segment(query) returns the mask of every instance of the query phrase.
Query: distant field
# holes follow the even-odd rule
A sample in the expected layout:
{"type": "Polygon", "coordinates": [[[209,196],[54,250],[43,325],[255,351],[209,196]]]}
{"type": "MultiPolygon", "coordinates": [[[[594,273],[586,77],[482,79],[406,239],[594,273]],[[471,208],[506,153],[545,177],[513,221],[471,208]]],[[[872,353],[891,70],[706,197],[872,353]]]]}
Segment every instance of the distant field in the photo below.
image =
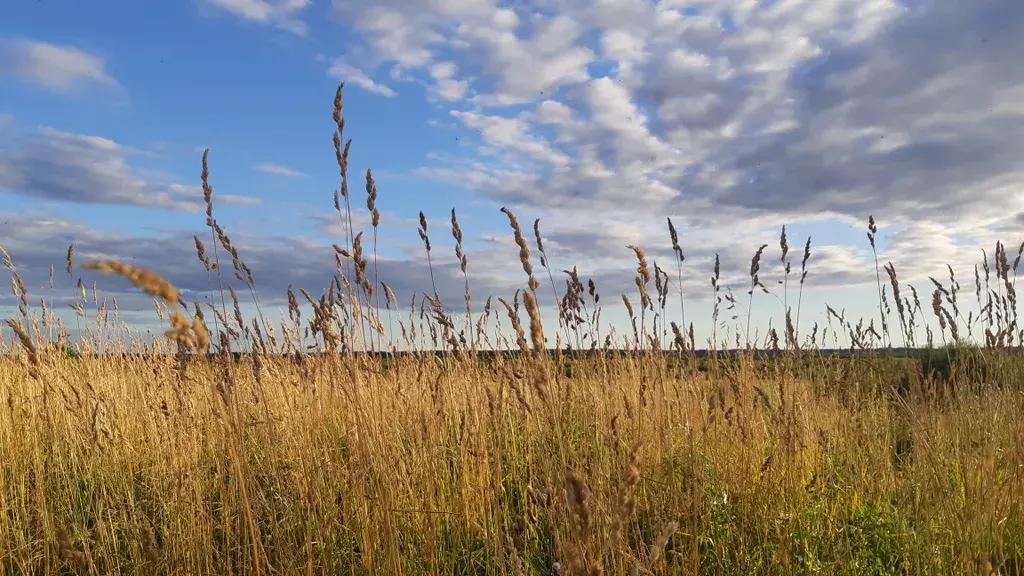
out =
{"type": "MultiPolygon", "coordinates": [[[[1015,298],[1016,260],[1000,245],[974,292],[936,283],[930,302],[903,294],[894,267],[879,273],[877,318],[847,319],[829,308],[831,335],[797,329],[810,245],[789,257],[786,237],[779,238],[784,261],[792,264],[788,313],[754,348],[700,350],[677,291],[683,255],[670,221],[665,240],[677,255],[675,271],[649,267],[643,248],[634,246],[636,293],[610,305],[627,307],[633,330],[614,335],[601,322],[600,288],[570,273],[560,290],[548,275],[540,231],[531,234],[506,210],[524,273],[524,289],[503,299],[472,296],[467,274],[465,302],[441,302],[430,285],[415,310],[402,310],[374,268],[375,229],[338,240],[336,280],[326,290],[288,291],[288,318],[275,324],[263,318],[255,278],[215,216],[204,155],[203,174],[209,233],[195,240],[199,263],[212,273],[217,305],[184,302],[178,289],[154,272],[111,261],[78,263],[71,246],[62,268],[72,280],[87,272],[123,275],[154,298],[167,332],[158,342],[142,342],[121,324],[116,308],[83,292],[71,305],[87,329],[80,340],[27,288],[18,271],[17,254],[3,254],[21,310],[4,324],[0,377],[0,574],[882,574],[1021,574],[1024,569],[1024,367],[1015,298]],[[558,300],[559,326],[543,326],[539,306],[558,300]],[[238,298],[252,298],[258,314],[243,318],[238,298]],[[848,347],[824,351],[838,332],[848,347]],[[925,327],[925,315],[935,318],[940,332],[925,327]],[[977,311],[960,311],[975,298],[977,311]]],[[[365,190],[334,198],[343,222],[353,201],[375,211],[376,189],[368,172],[365,190]]],[[[765,288],[759,277],[760,249],[751,259],[749,292],[739,302],[747,315],[765,288]]],[[[713,326],[736,299],[720,290],[717,264],[709,289],[715,294],[713,326]]],[[[335,111],[339,168],[348,178],[339,87],[335,111]]],[[[452,224],[463,272],[470,267],[454,210],[452,224]]],[[[748,334],[716,334],[713,340],[752,342],[748,334]]],[[[424,220],[420,228],[426,258],[432,249],[424,220]]],[[[867,234],[874,249],[874,220],[867,234]]]]}

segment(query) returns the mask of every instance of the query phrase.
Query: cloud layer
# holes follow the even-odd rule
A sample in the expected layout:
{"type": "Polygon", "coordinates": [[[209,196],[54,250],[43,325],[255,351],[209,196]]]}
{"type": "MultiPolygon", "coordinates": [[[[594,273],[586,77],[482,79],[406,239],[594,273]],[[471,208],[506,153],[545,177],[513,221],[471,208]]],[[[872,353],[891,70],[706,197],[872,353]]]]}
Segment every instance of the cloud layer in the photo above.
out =
{"type": "MultiPolygon", "coordinates": [[[[203,201],[201,190],[197,185],[159,184],[147,180],[129,165],[128,159],[136,150],[98,136],[69,133],[50,128],[41,128],[37,133],[17,135],[13,149],[0,149],[0,189],[38,201],[56,201],[86,204],[135,205],[193,212],[200,212],[203,201]]],[[[257,204],[258,200],[240,196],[220,196],[220,202],[240,204],[257,204]]]]}
{"type": "Polygon", "coordinates": [[[60,45],[20,38],[0,38],[0,77],[5,76],[14,77],[34,83],[54,92],[69,93],[95,87],[117,87],[118,83],[107,70],[105,59],[99,56],[71,46],[60,45]]]}
{"type": "Polygon", "coordinates": [[[275,27],[300,36],[305,36],[308,31],[308,25],[300,18],[300,14],[311,4],[311,0],[204,0],[210,5],[250,21],[275,27]]]}
{"type": "Polygon", "coordinates": [[[569,209],[636,218],[673,212],[694,226],[710,223],[748,227],[746,220],[768,214],[778,223],[826,217],[864,219],[872,212],[894,223],[909,219],[989,225],[1006,216],[1005,205],[1020,200],[1024,174],[1018,167],[1024,135],[1024,70],[1013,59],[1024,50],[1024,4],[994,0],[909,4],[893,0],[711,0],[684,3],[674,2],[540,0],[505,6],[489,0],[384,1],[371,4],[334,0],[334,8],[364,40],[345,55],[367,64],[356,75],[378,92],[388,71],[390,90],[405,91],[408,79],[428,87],[428,96],[451,103],[450,116],[478,138],[475,155],[420,167],[418,174],[462,183],[498,201],[544,211],[569,209]]]}

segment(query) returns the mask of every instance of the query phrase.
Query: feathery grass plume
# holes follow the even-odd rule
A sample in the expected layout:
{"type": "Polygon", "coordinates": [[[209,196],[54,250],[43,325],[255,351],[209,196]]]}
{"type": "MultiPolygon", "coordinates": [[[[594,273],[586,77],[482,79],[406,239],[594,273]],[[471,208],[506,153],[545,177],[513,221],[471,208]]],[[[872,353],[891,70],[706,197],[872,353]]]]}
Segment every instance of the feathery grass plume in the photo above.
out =
{"type": "Polygon", "coordinates": [[[907,335],[908,329],[906,318],[906,311],[901,294],[900,287],[894,265],[890,261],[884,268],[890,280],[893,296],[897,309],[898,314],[900,321],[901,331],[904,347],[907,347],[907,335]]]}
{"type": "Polygon", "coordinates": [[[795,350],[799,348],[799,344],[792,319],[791,310],[787,308],[785,315],[785,328],[786,346],[787,350],[795,350]]]}
{"type": "Polygon", "coordinates": [[[626,529],[634,517],[637,505],[635,490],[641,476],[638,464],[638,453],[643,444],[642,441],[638,441],[633,447],[628,455],[625,473],[616,495],[616,499],[612,510],[611,527],[612,541],[616,546],[623,547],[627,546],[626,537],[626,529]]]}
{"type": "Polygon", "coordinates": [[[643,344],[641,340],[646,334],[646,311],[650,304],[647,288],[650,281],[650,274],[648,264],[645,253],[639,246],[629,244],[628,248],[634,252],[638,263],[636,271],[635,282],[640,294],[640,301],[641,305],[640,316],[640,334],[638,334],[638,345],[642,350],[643,344]]]}
{"type": "Polygon", "coordinates": [[[528,285],[530,290],[535,293],[539,284],[536,280],[533,274],[533,268],[530,259],[530,251],[521,226],[513,212],[506,207],[502,207],[501,211],[508,217],[510,225],[513,231],[515,241],[520,250],[520,261],[524,271],[528,277],[528,285]]]}
{"type": "Polygon", "coordinates": [[[195,337],[191,332],[193,326],[180,311],[175,310],[170,317],[171,329],[165,332],[165,336],[170,340],[178,343],[187,349],[197,349],[197,341],[195,337]]]}
{"type": "Polygon", "coordinates": [[[560,323],[565,326],[567,333],[571,329],[576,337],[576,347],[580,349],[579,327],[584,321],[582,314],[584,304],[582,300],[583,287],[574,266],[574,270],[562,270],[569,277],[565,279],[566,287],[562,300],[558,303],[560,323]]]}
{"type": "Polygon", "coordinates": [[[351,253],[347,250],[341,247],[337,244],[332,244],[333,248],[336,254],[344,258],[351,258],[351,253]]]}
{"type": "Polygon", "coordinates": [[[235,320],[240,330],[245,330],[244,322],[240,308],[240,303],[235,289],[229,285],[229,290],[233,303],[233,307],[235,320]]]}
{"type": "MultiPolygon", "coordinates": [[[[883,334],[888,335],[888,328],[882,300],[882,288],[876,243],[877,227],[874,216],[869,214],[867,235],[873,255],[874,259],[876,275],[876,283],[879,302],[879,311],[882,324],[883,334]]],[[[890,346],[885,342],[883,337],[883,346],[890,346]]]]}
{"type": "MultiPolygon", "coordinates": [[[[451,210],[451,219],[452,233],[453,237],[456,242],[455,253],[464,277],[464,296],[466,316],[466,331],[472,331],[473,324],[471,308],[471,293],[467,270],[468,264],[468,259],[463,249],[463,234],[458,221],[454,206],[451,210]]],[[[474,353],[476,352],[475,338],[471,349],[474,353]]]]}
{"type": "Polygon", "coordinates": [[[27,286],[22,277],[14,265],[11,258],[2,245],[0,245],[0,253],[4,264],[11,274],[14,296],[19,299],[19,310],[22,316],[27,318],[28,314],[28,307],[29,303],[27,286]]]}
{"type": "Polygon", "coordinates": [[[587,292],[591,299],[594,308],[590,318],[590,321],[594,331],[592,344],[595,344],[601,340],[600,325],[600,308],[599,304],[600,300],[600,295],[596,288],[596,284],[592,278],[588,279],[587,288],[587,292]]]}
{"type": "MultiPolygon", "coordinates": [[[[587,322],[591,331],[593,330],[593,315],[589,312],[584,294],[587,290],[579,276],[575,265],[572,270],[563,270],[568,276],[566,294],[567,300],[565,310],[568,326],[570,322],[576,336],[578,349],[582,349],[583,340],[589,337],[593,340],[594,334],[580,334],[580,328],[587,322]]],[[[588,284],[593,285],[593,281],[588,279],[588,284]]]]}
{"type": "Polygon", "coordinates": [[[71,540],[67,531],[60,527],[56,532],[57,546],[61,557],[67,561],[75,565],[82,570],[88,570],[92,563],[89,555],[85,552],[77,550],[71,540]]]}
{"type": "Polygon", "coordinates": [[[984,305],[981,298],[982,288],[981,280],[979,270],[979,265],[976,263],[974,266],[974,277],[976,289],[975,294],[980,313],[984,313],[984,305]]]}
{"type": "Polygon", "coordinates": [[[531,339],[535,355],[541,355],[546,351],[546,346],[540,314],[537,302],[532,292],[524,292],[524,304],[530,319],[530,329],[531,339]]]}
{"type": "Polygon", "coordinates": [[[712,330],[712,335],[711,348],[716,351],[718,346],[717,334],[722,297],[720,295],[720,257],[718,253],[715,253],[712,275],[710,281],[713,291],[712,330]]]}
{"type": "Polygon", "coordinates": [[[795,330],[792,324],[788,299],[788,285],[789,277],[791,272],[792,264],[788,257],[789,248],[785,225],[783,225],[781,230],[780,239],[780,249],[781,253],[780,260],[783,266],[784,271],[783,288],[783,299],[782,301],[785,313],[786,325],[786,343],[787,349],[791,348],[795,348],[797,344],[795,330]]]}
{"type": "Polygon", "coordinates": [[[70,276],[72,276],[73,272],[74,252],[75,244],[73,241],[68,247],[66,255],[66,273],[70,276]]]}
{"type": "Polygon", "coordinates": [[[1016,277],[1022,257],[1024,254],[1024,242],[1022,242],[1018,249],[1018,251],[1013,262],[1012,269],[1014,282],[1016,277]]]}
{"type": "Polygon", "coordinates": [[[363,288],[367,295],[372,291],[372,286],[368,281],[366,274],[368,266],[368,261],[363,257],[362,240],[363,232],[361,231],[353,238],[353,261],[355,273],[355,286],[363,288]]]}
{"type": "Polygon", "coordinates": [[[650,552],[649,561],[650,565],[661,572],[664,568],[665,551],[669,541],[676,533],[679,529],[679,523],[676,521],[671,521],[664,527],[655,540],[650,552]]]}
{"type": "Polygon", "coordinates": [[[945,331],[947,327],[945,310],[943,309],[942,302],[942,288],[936,288],[933,293],[932,302],[932,310],[938,321],[943,336],[944,344],[945,342],[945,331]]]}
{"type": "Polygon", "coordinates": [[[480,344],[486,336],[485,331],[485,324],[491,312],[492,304],[492,298],[490,295],[485,302],[483,313],[478,318],[476,324],[476,331],[474,337],[474,345],[479,349],[480,344]]]}
{"type": "Polygon", "coordinates": [[[375,205],[378,193],[376,188],[371,169],[367,169],[366,174],[367,209],[371,216],[371,224],[373,228],[379,227],[380,215],[375,205]]]}
{"type": "Polygon", "coordinates": [[[390,308],[392,307],[397,310],[399,304],[397,299],[391,287],[387,284],[381,281],[381,285],[383,289],[386,296],[386,305],[390,308]]]}
{"type": "Polygon", "coordinates": [[[205,149],[202,158],[202,164],[201,177],[204,201],[206,207],[207,225],[212,226],[213,210],[213,188],[209,185],[208,180],[209,173],[208,170],[208,161],[209,149],[205,149]]]}
{"type": "MultiPolygon", "coordinates": [[[[380,219],[380,214],[376,207],[376,202],[378,194],[374,179],[373,178],[371,169],[368,168],[366,172],[366,186],[367,200],[366,205],[371,217],[371,225],[373,229],[373,253],[374,277],[372,286],[368,287],[368,292],[372,294],[379,280],[378,259],[378,239],[380,219]]],[[[380,295],[378,291],[375,295],[375,307],[379,312],[380,304],[380,295]]],[[[380,335],[378,332],[377,339],[377,349],[381,349],[380,342],[380,335]]]]}
{"type": "MultiPolygon", "coordinates": [[[[627,313],[628,318],[630,322],[630,326],[632,329],[634,346],[638,349],[640,346],[640,335],[637,324],[637,319],[635,315],[633,306],[626,294],[621,294],[621,298],[627,313]]],[[[629,347],[629,342],[628,338],[624,338],[627,348],[629,347]]]]}
{"type": "Polygon", "coordinates": [[[657,286],[658,290],[658,305],[660,310],[661,320],[661,329],[662,327],[661,337],[663,341],[667,338],[667,302],[670,292],[670,281],[668,273],[663,269],[659,268],[655,261],[655,276],[657,280],[660,276],[660,286],[657,286]]]}
{"type": "Polygon", "coordinates": [[[293,320],[297,325],[300,320],[301,316],[300,309],[291,284],[287,288],[287,294],[289,318],[293,320]]]}
{"type": "Polygon", "coordinates": [[[674,347],[681,352],[685,351],[686,347],[686,341],[678,325],[675,321],[671,321],[670,324],[672,332],[674,337],[673,342],[674,347]]]}
{"type": "Polygon", "coordinates": [[[662,268],[660,268],[656,260],[652,262],[654,269],[654,278],[657,298],[656,298],[659,309],[663,309],[667,293],[667,275],[662,268]]]}
{"type": "MultiPolygon", "coordinates": [[[[388,315],[389,322],[388,323],[388,333],[389,335],[393,333],[393,325],[392,310],[398,310],[398,301],[390,286],[381,279],[380,283],[383,289],[386,299],[385,303],[388,315]]],[[[394,342],[390,340],[389,345],[393,346],[394,342]]]]}
{"type": "Polygon", "coordinates": [[[809,259],[811,255],[811,237],[809,236],[806,242],[802,259],[801,264],[801,278],[800,282],[802,286],[806,278],[807,272],[806,266],[809,259]]]}
{"type": "Polygon", "coordinates": [[[566,476],[569,511],[571,540],[565,544],[565,552],[568,560],[569,574],[576,576],[597,576],[601,574],[601,567],[597,560],[590,557],[589,547],[592,537],[593,515],[591,509],[592,495],[581,477],[574,471],[570,469],[566,476]]]}
{"type": "Polygon", "coordinates": [[[684,254],[679,242],[678,233],[671,219],[667,218],[668,227],[673,251],[675,255],[677,263],[677,287],[679,291],[680,300],[681,324],[686,327],[685,315],[684,296],[682,282],[682,265],[685,260],[684,254]]]}
{"type": "Polygon", "coordinates": [[[81,267],[88,270],[93,270],[107,274],[117,274],[125,277],[134,285],[148,295],[160,298],[169,306],[176,306],[180,297],[180,291],[155,272],[118,261],[112,260],[100,260],[85,263],[81,267]]]}
{"type": "Polygon", "coordinates": [[[923,312],[921,307],[919,295],[915,287],[911,283],[906,285],[910,289],[913,300],[912,303],[910,298],[905,298],[905,304],[908,311],[908,338],[913,346],[917,341],[915,333],[917,314],[923,312]]]}
{"type": "Polygon", "coordinates": [[[760,262],[763,252],[767,248],[768,244],[762,244],[752,257],[749,274],[751,279],[751,287],[748,292],[749,300],[747,311],[746,334],[747,345],[749,348],[750,338],[750,326],[752,306],[752,302],[754,291],[759,287],[767,293],[767,289],[760,280],[759,274],[760,266],[760,262]]]}
{"type": "Polygon", "coordinates": [[[505,307],[513,328],[516,334],[517,345],[521,353],[525,355],[529,353],[529,344],[525,337],[525,333],[521,321],[515,308],[511,305],[503,298],[499,297],[498,299],[505,307]]]}
{"type": "Polygon", "coordinates": [[[533,228],[537,247],[540,254],[539,258],[540,262],[543,267],[548,267],[548,265],[541,235],[539,229],[540,217],[534,220],[533,228]]]}
{"type": "Polygon", "coordinates": [[[650,281],[650,274],[646,257],[644,251],[638,246],[629,244],[628,248],[633,251],[638,261],[637,272],[635,282],[640,292],[641,298],[641,306],[646,308],[649,304],[649,297],[646,288],[650,281]]]}
{"type": "Polygon", "coordinates": [[[424,245],[428,262],[428,267],[435,300],[439,298],[434,277],[431,255],[431,245],[428,233],[428,226],[426,218],[423,212],[419,211],[419,226],[418,233],[424,245]]]}
{"type": "MultiPolygon", "coordinates": [[[[1008,262],[1005,246],[1001,242],[997,242],[996,258],[997,270],[997,276],[1003,280],[1003,286],[1005,293],[1000,297],[1000,301],[1003,311],[1003,316],[1006,322],[1005,330],[1012,331],[1012,327],[1016,321],[1016,296],[1014,284],[1015,278],[1011,279],[1010,272],[1011,268],[1008,262]]],[[[951,284],[954,284],[955,288],[953,292],[953,304],[955,315],[959,316],[959,311],[956,306],[955,292],[959,290],[959,286],[952,282],[952,271],[950,267],[951,273],[951,284]]]]}
{"type": "MultiPolygon", "coordinates": [[[[219,249],[217,241],[217,229],[216,222],[213,217],[214,203],[213,195],[214,189],[209,183],[209,175],[208,158],[210,150],[206,148],[203,153],[201,165],[201,184],[203,191],[204,201],[206,205],[206,225],[210,228],[214,254],[214,261],[211,268],[216,270],[221,303],[221,313],[227,313],[226,299],[222,270],[219,258],[219,249]]],[[[219,318],[215,317],[215,331],[221,332],[218,324],[219,318]]],[[[228,348],[224,352],[231,352],[228,348]]]]}
{"type": "Polygon", "coordinates": [[[332,118],[335,125],[335,130],[332,137],[340,178],[340,189],[335,191],[334,205],[340,221],[345,231],[346,248],[352,246],[354,238],[354,227],[352,222],[350,197],[349,196],[347,175],[349,154],[352,140],[347,140],[342,148],[342,141],[344,137],[345,119],[342,114],[343,108],[343,90],[346,82],[341,82],[337,87],[334,100],[332,118]],[[344,200],[345,213],[342,215],[339,194],[344,200]]]}
{"type": "MultiPolygon", "coordinates": [[[[560,300],[553,278],[548,257],[547,257],[539,227],[540,218],[534,220],[533,228],[537,249],[540,254],[539,258],[541,264],[545,269],[548,275],[553,294],[554,302],[558,305],[560,300]]],[[[563,316],[560,309],[558,316],[560,327],[564,332],[567,340],[569,339],[568,327],[563,321],[563,316]]]]}
{"type": "MultiPolygon", "coordinates": [[[[82,268],[108,274],[117,274],[125,277],[135,286],[139,288],[145,293],[160,299],[169,307],[173,308],[181,302],[181,295],[179,290],[155,272],[113,260],[101,260],[84,263],[82,268]]],[[[197,347],[197,337],[190,334],[194,324],[187,321],[180,311],[175,310],[171,315],[172,329],[164,333],[168,338],[193,348],[197,347]]]]}
{"type": "Polygon", "coordinates": [[[241,269],[239,263],[239,258],[237,250],[232,243],[230,238],[216,220],[213,220],[213,227],[216,234],[216,239],[232,258],[232,269],[237,280],[242,281],[244,280],[241,274],[241,269]]]}
{"type": "Polygon", "coordinates": [[[782,263],[784,270],[784,297],[783,302],[785,310],[788,310],[788,280],[791,270],[791,263],[788,259],[789,248],[785,225],[783,225],[781,230],[780,239],[780,248],[781,252],[780,261],[782,263]]]}
{"type": "Polygon", "coordinates": [[[206,255],[205,246],[198,236],[199,235],[194,235],[194,242],[198,258],[207,272],[211,272],[211,262],[208,256],[206,255]]]}
{"type": "Polygon", "coordinates": [[[20,343],[25,350],[30,364],[34,367],[38,367],[40,363],[37,346],[31,337],[27,332],[21,320],[14,318],[8,318],[5,322],[15,333],[18,338],[20,343]]]}
{"type": "MultiPolygon", "coordinates": [[[[957,296],[961,289],[958,281],[956,280],[954,271],[951,265],[947,264],[947,269],[949,273],[950,285],[951,305],[954,311],[954,316],[958,318],[962,318],[962,316],[959,309],[957,296]]],[[[1004,264],[1005,262],[1005,247],[1003,250],[1004,264]]]]}

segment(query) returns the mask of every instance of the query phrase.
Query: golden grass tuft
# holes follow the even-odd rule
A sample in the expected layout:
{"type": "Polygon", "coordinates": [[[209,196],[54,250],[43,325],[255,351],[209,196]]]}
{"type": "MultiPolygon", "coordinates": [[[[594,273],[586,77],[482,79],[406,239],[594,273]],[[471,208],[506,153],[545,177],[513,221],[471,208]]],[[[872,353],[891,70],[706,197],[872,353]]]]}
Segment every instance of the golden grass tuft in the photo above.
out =
{"type": "Polygon", "coordinates": [[[80,267],[84,269],[93,270],[108,274],[117,274],[125,277],[134,285],[149,295],[161,298],[165,303],[171,306],[175,306],[180,298],[180,291],[155,272],[113,260],[103,260],[87,262],[80,267]]]}

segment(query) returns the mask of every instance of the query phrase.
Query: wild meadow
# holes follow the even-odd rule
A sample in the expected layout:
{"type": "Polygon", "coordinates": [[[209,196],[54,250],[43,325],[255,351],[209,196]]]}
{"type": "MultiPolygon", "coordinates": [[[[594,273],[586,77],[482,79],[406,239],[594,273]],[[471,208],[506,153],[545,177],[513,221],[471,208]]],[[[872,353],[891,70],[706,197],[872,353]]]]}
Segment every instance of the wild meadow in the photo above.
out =
{"type": "MultiPolygon", "coordinates": [[[[218,221],[206,154],[201,165],[207,228],[194,238],[198,262],[211,278],[209,303],[189,302],[160,273],[116,261],[77,261],[72,244],[50,279],[79,289],[73,303],[75,336],[42,294],[30,293],[14,255],[3,252],[18,310],[5,320],[0,375],[0,574],[478,574],[482,575],[713,574],[1021,574],[1024,569],[1024,336],[1017,322],[1015,280],[1020,258],[999,244],[965,291],[953,276],[922,295],[902,285],[892,263],[877,265],[878,314],[854,320],[828,307],[828,327],[798,330],[812,247],[810,239],[790,251],[784,228],[779,242],[792,304],[763,339],[729,331],[719,315],[748,314],[768,288],[759,275],[764,245],[752,255],[746,295],[724,290],[717,261],[709,276],[716,333],[706,346],[696,340],[679,286],[688,269],[676,227],[666,221],[665,245],[676,255],[671,269],[650,266],[643,246],[633,246],[635,293],[602,297],[600,285],[548,263],[541,233],[504,208],[522,269],[522,289],[507,295],[473,295],[468,254],[455,210],[450,225],[466,286],[463,302],[442,301],[431,281],[411,303],[398,302],[376,265],[379,217],[372,171],[350,186],[340,86],[334,102],[334,142],[341,181],[333,203],[347,234],[334,245],[336,274],[329,287],[290,288],[286,295],[262,293],[243,255],[218,221]],[[163,334],[149,339],[120,319],[117,303],[85,288],[103,274],[121,275],[154,299],[163,334]],[[625,306],[631,324],[617,332],[602,321],[602,307],[625,306]],[[362,232],[351,226],[354,204],[365,203],[372,225],[362,232]],[[288,317],[270,318],[267,301],[286,297],[288,317]],[[541,307],[557,308],[557,325],[542,325],[541,307]],[[243,315],[241,301],[257,311],[243,315]]],[[[421,212],[419,234],[429,264],[433,234],[421,212]]],[[[877,229],[873,218],[865,230],[873,250],[877,229]]]]}

